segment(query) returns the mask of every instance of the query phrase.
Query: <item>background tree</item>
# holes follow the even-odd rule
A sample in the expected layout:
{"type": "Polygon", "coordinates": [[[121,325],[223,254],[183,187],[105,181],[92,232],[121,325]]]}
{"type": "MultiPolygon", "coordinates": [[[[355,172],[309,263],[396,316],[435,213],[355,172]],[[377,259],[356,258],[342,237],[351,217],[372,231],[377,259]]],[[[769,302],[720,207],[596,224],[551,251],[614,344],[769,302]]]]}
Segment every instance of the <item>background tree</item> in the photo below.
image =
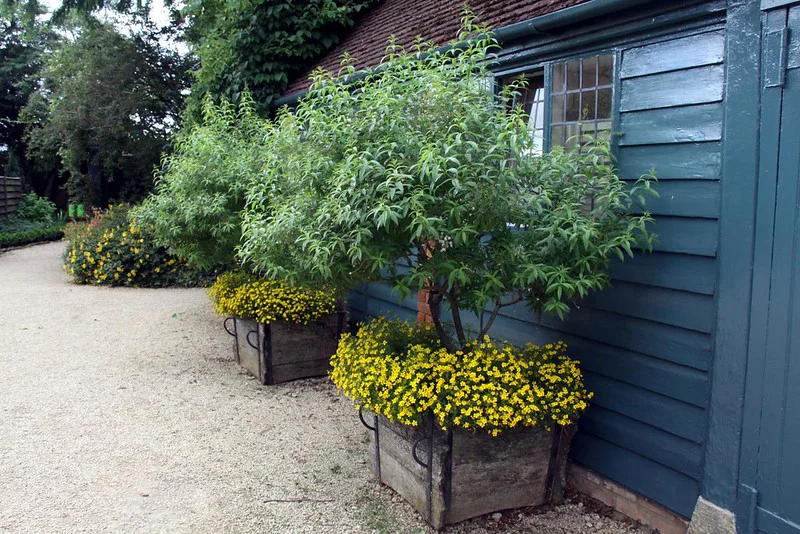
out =
{"type": "Polygon", "coordinates": [[[131,36],[121,34],[110,24],[89,20],[80,22],[74,29],[74,39],[68,40],[46,58],[41,75],[41,85],[31,96],[23,114],[27,124],[26,137],[29,155],[43,161],[57,159],[69,174],[67,185],[71,196],[92,205],[105,205],[111,199],[137,201],[152,188],[152,174],[164,151],[169,150],[171,134],[179,128],[185,91],[189,88],[191,60],[163,46],[158,39],[158,31],[150,26],[131,36]]]}
{"type": "Polygon", "coordinates": [[[187,21],[186,37],[200,60],[200,68],[196,71],[189,112],[199,119],[202,100],[209,94],[237,104],[244,89],[248,88],[261,113],[266,113],[271,102],[283,93],[290,82],[305,71],[312,61],[337,44],[342,33],[354,23],[356,17],[376,0],[309,0],[305,2],[265,0],[197,0],[188,3],[184,11],[187,21]]]}
{"type": "Polygon", "coordinates": [[[0,174],[5,169],[6,174],[26,177],[25,188],[32,187],[40,194],[49,196],[57,186],[58,173],[54,167],[39,167],[26,157],[27,147],[24,138],[24,124],[20,119],[20,114],[37,86],[44,56],[56,43],[56,35],[34,15],[45,12],[38,3],[33,2],[30,6],[0,5],[0,155],[0,174]],[[33,10],[34,16],[28,14],[28,9],[33,10]]]}

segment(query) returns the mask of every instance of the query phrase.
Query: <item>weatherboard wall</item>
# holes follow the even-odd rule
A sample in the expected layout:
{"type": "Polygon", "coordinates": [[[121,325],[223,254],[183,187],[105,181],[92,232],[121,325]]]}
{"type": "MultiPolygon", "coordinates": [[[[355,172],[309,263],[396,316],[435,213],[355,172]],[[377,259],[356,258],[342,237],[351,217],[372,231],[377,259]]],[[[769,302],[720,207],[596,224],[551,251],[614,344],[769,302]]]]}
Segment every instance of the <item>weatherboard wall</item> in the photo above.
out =
{"type": "MultiPolygon", "coordinates": [[[[715,311],[722,147],[724,83],[724,28],[718,15],[705,22],[694,20],[669,32],[662,27],[656,34],[626,35],[611,43],[594,41],[592,48],[570,52],[569,58],[611,51],[616,54],[615,131],[620,132],[616,149],[621,177],[633,181],[653,167],[658,177],[660,197],[648,203],[656,219],[653,229],[660,237],[652,252],[612,266],[613,286],[584,300],[563,322],[548,316],[538,322],[523,304],[506,309],[493,328],[492,336],[519,344],[565,339],[572,355],[581,361],[587,385],[595,394],[591,407],[583,417],[571,451],[573,460],[689,518],[702,486],[715,311]]],[[[390,313],[413,321],[416,317],[416,297],[399,302],[388,287],[374,284],[356,290],[351,299],[356,318],[390,313]]],[[[548,60],[530,64],[539,67],[559,58],[551,52],[548,60]]],[[[520,56],[518,44],[507,58],[520,56]]],[[[525,70],[516,59],[515,70],[525,70]]]]}

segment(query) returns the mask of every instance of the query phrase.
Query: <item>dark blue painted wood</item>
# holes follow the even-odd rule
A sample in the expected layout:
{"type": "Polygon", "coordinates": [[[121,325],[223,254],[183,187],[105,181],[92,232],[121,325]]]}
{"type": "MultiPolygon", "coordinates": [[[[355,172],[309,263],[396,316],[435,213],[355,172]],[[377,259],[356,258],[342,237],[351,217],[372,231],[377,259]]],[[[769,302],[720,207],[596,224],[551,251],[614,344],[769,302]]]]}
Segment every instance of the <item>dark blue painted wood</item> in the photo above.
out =
{"type": "Polygon", "coordinates": [[[714,313],[714,302],[710,296],[622,282],[618,282],[601,292],[590,294],[579,306],[585,306],[629,316],[706,333],[711,333],[714,313]]]}
{"type": "MultiPolygon", "coordinates": [[[[563,332],[583,337],[592,340],[666,360],[704,370],[708,369],[711,351],[709,335],[685,329],[585,307],[570,312],[563,322],[554,317],[545,315],[541,320],[541,325],[554,333],[563,332]]],[[[512,330],[517,330],[528,336],[537,335],[536,320],[531,312],[521,305],[506,308],[501,316],[526,324],[513,323],[507,327],[512,330]]],[[[493,328],[502,329],[502,319],[493,328]]],[[[497,338],[507,338],[498,334],[497,338]]]]}
{"type": "MultiPolygon", "coordinates": [[[[765,83],[762,106],[761,155],[758,189],[758,205],[753,275],[753,297],[743,440],[742,483],[753,486],[759,493],[755,527],[757,531],[784,533],[800,533],[800,460],[797,456],[800,436],[797,414],[800,409],[800,297],[800,126],[800,70],[792,69],[785,73],[783,88],[765,83]],[[755,451],[756,461],[743,455],[755,451]]],[[[790,38],[800,39],[800,18],[788,20],[797,27],[787,27],[787,9],[781,9],[766,14],[764,36],[788,29],[790,38]]],[[[780,56],[780,49],[765,47],[764,60],[779,63],[772,55],[780,56]]]]}
{"type": "Polygon", "coordinates": [[[723,83],[724,69],[722,65],[712,65],[703,67],[648,76],[628,79],[621,82],[621,94],[620,111],[624,112],[649,109],[664,108],[721,101],[723,96],[723,83]]]}
{"type": "Polygon", "coordinates": [[[581,433],[587,433],[611,443],[621,444],[625,448],[667,467],[694,478],[699,478],[702,474],[702,446],[669,433],[647,424],[639,422],[625,416],[598,406],[594,406],[581,417],[580,426],[581,433]]]}
{"type": "Polygon", "coordinates": [[[709,218],[715,219],[719,217],[720,194],[720,182],[710,180],[661,180],[656,186],[659,196],[646,198],[646,210],[655,215],[709,218]]]}
{"type": "Polygon", "coordinates": [[[726,89],[723,160],[725,177],[722,182],[717,315],[715,330],[715,353],[709,414],[709,427],[704,465],[703,496],[715,503],[732,511],[735,506],[738,484],[739,438],[741,431],[743,387],[748,333],[754,220],[755,176],[757,175],[758,119],[760,84],[757,75],[760,62],[760,14],[757,2],[743,0],[729,3],[726,37],[726,89]]]}
{"type": "Polygon", "coordinates": [[[417,312],[413,311],[406,307],[397,305],[396,302],[391,302],[376,298],[370,298],[365,312],[368,317],[387,316],[413,322],[417,319],[417,312]]]}
{"type": "Polygon", "coordinates": [[[717,142],[670,144],[647,146],[621,147],[619,151],[618,164],[621,176],[627,179],[634,180],[647,173],[654,167],[659,181],[675,179],[703,179],[718,180],[721,175],[721,144],[717,142]]]}
{"type": "MultiPolygon", "coordinates": [[[[800,39],[794,39],[790,38],[787,54],[787,68],[792,69],[800,67],[800,39]]],[[[793,28],[800,27],[800,6],[795,6],[790,9],[788,15],[788,27],[793,28]]]]}
{"type": "Polygon", "coordinates": [[[612,281],[632,282],[671,289],[682,290],[711,296],[715,292],[717,267],[715,258],[678,254],[674,254],[654,252],[647,254],[639,254],[622,262],[615,260],[611,266],[612,281]]]}
{"type": "Polygon", "coordinates": [[[579,310],[573,310],[562,323],[555,317],[544,316],[538,325],[530,312],[524,309],[506,310],[506,315],[500,316],[493,327],[492,334],[499,339],[504,339],[516,344],[524,343],[528,341],[541,344],[550,342],[571,335],[683,365],[702,370],[708,370],[711,352],[709,336],[693,331],[611,313],[586,307],[579,310]]]}
{"type": "Polygon", "coordinates": [[[653,246],[653,250],[659,251],[699,255],[712,257],[716,255],[718,240],[718,221],[711,219],[668,217],[658,217],[652,229],[658,236],[658,240],[653,246]]]}
{"type": "MultiPolygon", "coordinates": [[[[530,342],[541,345],[559,340],[567,342],[569,354],[580,361],[584,369],[656,393],[700,407],[706,407],[708,392],[707,373],[703,370],[664,360],[580,336],[570,334],[543,326],[536,326],[500,316],[491,332],[495,338],[516,345],[523,345],[530,342]]],[[[477,320],[467,314],[463,319],[468,328],[476,329],[477,320]]]]}
{"type": "Polygon", "coordinates": [[[624,415],[641,422],[646,423],[698,444],[703,442],[705,435],[705,410],[700,408],[659,394],[599,375],[587,370],[584,377],[586,385],[594,392],[593,405],[600,406],[624,415]]]}
{"type": "Polygon", "coordinates": [[[570,355],[581,362],[583,368],[597,374],[623,382],[703,408],[708,404],[708,376],[705,372],[602,344],[566,335],[563,339],[568,345],[570,355]]]}
{"type": "Polygon", "coordinates": [[[621,72],[621,77],[626,78],[670,71],[675,71],[702,66],[722,63],[724,52],[724,32],[716,31],[689,36],[684,38],[668,40],[626,50],[623,56],[624,60],[621,72]]]}
{"type": "Polygon", "coordinates": [[[714,141],[719,141],[721,137],[723,114],[723,107],[721,102],[708,104],[622,113],[619,131],[623,133],[618,143],[622,146],[714,141]]]}
{"type": "Polygon", "coordinates": [[[620,446],[587,434],[579,433],[573,441],[571,455],[576,461],[621,484],[686,517],[690,517],[699,491],[698,485],[695,479],[646,458],[620,446]]]}

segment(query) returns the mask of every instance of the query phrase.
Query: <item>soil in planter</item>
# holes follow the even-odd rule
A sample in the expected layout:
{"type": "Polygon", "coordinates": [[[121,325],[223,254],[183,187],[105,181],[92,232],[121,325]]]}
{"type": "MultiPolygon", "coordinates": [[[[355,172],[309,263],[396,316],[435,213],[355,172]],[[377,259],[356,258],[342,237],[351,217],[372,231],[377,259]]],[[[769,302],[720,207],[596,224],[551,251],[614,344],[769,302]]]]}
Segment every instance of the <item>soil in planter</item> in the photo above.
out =
{"type": "MultiPolygon", "coordinates": [[[[377,417],[377,432],[372,433],[372,466],[380,480],[399,493],[436,529],[474,517],[506,509],[533,506],[559,501],[563,498],[567,454],[574,429],[558,429],[550,432],[535,427],[508,431],[497,437],[456,429],[447,433],[428,425],[413,427],[392,423],[382,417],[377,417]]],[[[375,426],[375,419],[368,420],[369,425],[375,426]]]]}
{"type": "Polygon", "coordinates": [[[346,322],[343,314],[331,314],[308,325],[291,325],[279,322],[266,324],[246,319],[235,318],[235,354],[238,363],[263,384],[270,385],[305,378],[325,376],[330,368],[330,358],[336,351],[342,327],[346,322]]]}

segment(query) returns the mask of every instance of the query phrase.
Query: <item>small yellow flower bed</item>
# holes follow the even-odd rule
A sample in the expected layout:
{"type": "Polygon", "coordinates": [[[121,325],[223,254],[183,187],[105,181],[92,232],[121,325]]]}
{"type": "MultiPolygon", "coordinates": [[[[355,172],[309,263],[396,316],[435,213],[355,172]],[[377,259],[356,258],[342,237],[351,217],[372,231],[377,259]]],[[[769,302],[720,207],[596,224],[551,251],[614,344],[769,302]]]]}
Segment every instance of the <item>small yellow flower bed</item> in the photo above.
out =
{"type": "Polygon", "coordinates": [[[468,351],[450,353],[440,344],[432,325],[420,325],[379,318],[361,327],[356,335],[344,334],[332,362],[331,376],[334,384],[357,404],[392,421],[415,426],[431,413],[442,430],[452,427],[485,431],[495,436],[502,431],[518,427],[568,425],[578,418],[592,396],[584,387],[578,362],[566,356],[566,345],[562,342],[540,347],[530,344],[523,348],[497,344],[486,338],[471,345],[468,351]]]}
{"type": "Polygon", "coordinates": [[[222,316],[229,316],[255,320],[262,323],[281,321],[293,324],[308,324],[335,311],[336,307],[335,294],[331,291],[310,290],[305,288],[293,287],[278,281],[262,279],[256,276],[240,271],[232,271],[219,276],[209,290],[209,294],[212,299],[216,313],[222,316]]]}
{"type": "Polygon", "coordinates": [[[156,244],[151,232],[131,222],[128,216],[129,207],[125,205],[115,205],[104,211],[97,211],[89,223],[70,223],[66,229],[67,247],[64,257],[64,271],[78,284],[145,287],[188,286],[207,285],[212,273],[189,268],[185,261],[171,254],[167,249],[156,244]]]}

